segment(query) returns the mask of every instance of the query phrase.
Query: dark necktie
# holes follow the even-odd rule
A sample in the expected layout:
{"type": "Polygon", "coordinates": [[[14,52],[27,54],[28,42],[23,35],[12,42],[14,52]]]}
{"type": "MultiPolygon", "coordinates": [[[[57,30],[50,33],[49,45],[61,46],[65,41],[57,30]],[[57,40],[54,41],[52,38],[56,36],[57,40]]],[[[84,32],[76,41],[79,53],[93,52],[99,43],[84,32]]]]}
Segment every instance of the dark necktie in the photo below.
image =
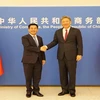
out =
{"type": "Polygon", "coordinates": [[[67,29],[64,37],[65,42],[66,41],[68,34],[68,32],[67,29]]]}

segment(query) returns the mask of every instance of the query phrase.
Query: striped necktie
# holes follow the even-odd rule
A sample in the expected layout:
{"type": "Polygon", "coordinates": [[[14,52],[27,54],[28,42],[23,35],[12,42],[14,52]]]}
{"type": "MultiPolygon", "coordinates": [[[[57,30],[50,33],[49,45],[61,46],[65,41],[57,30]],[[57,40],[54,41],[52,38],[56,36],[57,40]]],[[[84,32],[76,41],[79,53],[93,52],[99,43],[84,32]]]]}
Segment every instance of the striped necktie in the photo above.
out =
{"type": "Polygon", "coordinates": [[[38,48],[39,45],[38,40],[37,41],[36,36],[33,36],[33,38],[38,48]]]}

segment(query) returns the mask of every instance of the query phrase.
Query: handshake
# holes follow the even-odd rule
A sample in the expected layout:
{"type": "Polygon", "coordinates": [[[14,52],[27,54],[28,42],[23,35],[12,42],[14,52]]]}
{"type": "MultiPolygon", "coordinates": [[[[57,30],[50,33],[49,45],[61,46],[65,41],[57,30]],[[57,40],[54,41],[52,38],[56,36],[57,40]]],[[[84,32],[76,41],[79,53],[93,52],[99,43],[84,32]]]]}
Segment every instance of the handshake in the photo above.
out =
{"type": "Polygon", "coordinates": [[[47,52],[45,51],[49,48],[45,45],[40,47],[40,51],[47,52]]]}

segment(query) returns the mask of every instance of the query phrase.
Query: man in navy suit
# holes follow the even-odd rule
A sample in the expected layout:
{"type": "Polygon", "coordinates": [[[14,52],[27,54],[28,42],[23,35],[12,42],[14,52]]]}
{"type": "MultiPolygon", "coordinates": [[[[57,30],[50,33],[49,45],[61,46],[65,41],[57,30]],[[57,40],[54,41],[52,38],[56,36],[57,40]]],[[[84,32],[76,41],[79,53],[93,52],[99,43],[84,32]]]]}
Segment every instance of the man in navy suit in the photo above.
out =
{"type": "Polygon", "coordinates": [[[41,48],[42,51],[45,51],[53,47],[58,44],[57,58],[59,63],[60,79],[61,84],[62,92],[57,95],[61,96],[67,94],[71,93],[70,94],[71,97],[75,97],[76,96],[75,92],[76,92],[75,88],[76,74],[76,67],[77,61],[81,60],[83,53],[83,46],[81,33],[79,29],[71,27],[71,18],[67,16],[63,16],[61,19],[61,23],[63,27],[63,28],[57,30],[55,33],[53,41],[47,45],[46,45],[42,47],[41,48]]]}
{"type": "Polygon", "coordinates": [[[45,56],[44,52],[40,51],[40,47],[43,46],[43,42],[41,37],[37,35],[38,29],[38,25],[33,23],[31,24],[29,24],[28,27],[28,32],[30,32],[26,35],[22,37],[22,42],[24,50],[22,60],[23,65],[24,69],[24,71],[26,82],[26,88],[27,90],[26,97],[31,97],[31,93],[33,90],[33,95],[38,95],[36,96],[42,97],[43,95],[38,91],[40,91],[39,84],[41,78],[42,66],[43,65],[45,64],[45,56]],[[33,80],[33,89],[31,88],[31,84],[33,80]]]}

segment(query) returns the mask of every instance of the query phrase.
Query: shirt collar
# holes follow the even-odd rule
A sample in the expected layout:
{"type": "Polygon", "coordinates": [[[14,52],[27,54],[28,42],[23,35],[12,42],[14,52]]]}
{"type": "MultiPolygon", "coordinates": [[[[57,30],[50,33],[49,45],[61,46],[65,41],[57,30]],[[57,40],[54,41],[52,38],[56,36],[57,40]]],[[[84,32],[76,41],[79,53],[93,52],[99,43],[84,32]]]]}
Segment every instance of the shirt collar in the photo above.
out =
{"type": "MultiPolygon", "coordinates": [[[[71,27],[70,26],[67,30],[69,33],[69,31],[71,27]]],[[[66,31],[65,27],[64,29],[63,27],[63,31],[66,31]]]]}
{"type": "Polygon", "coordinates": [[[33,35],[29,33],[33,38],[35,36],[36,38],[36,35],[33,35]]]}

